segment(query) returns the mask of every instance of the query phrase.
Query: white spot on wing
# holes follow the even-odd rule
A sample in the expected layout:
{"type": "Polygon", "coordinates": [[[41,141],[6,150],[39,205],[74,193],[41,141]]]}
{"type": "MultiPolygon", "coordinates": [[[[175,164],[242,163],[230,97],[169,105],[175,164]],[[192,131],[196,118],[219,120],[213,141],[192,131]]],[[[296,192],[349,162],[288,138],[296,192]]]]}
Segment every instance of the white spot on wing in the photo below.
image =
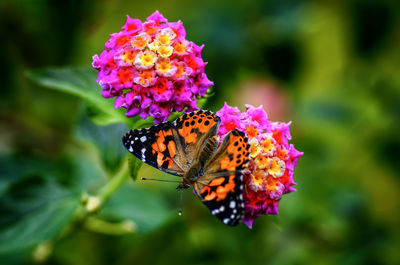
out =
{"type": "Polygon", "coordinates": [[[236,202],[232,200],[229,205],[229,207],[233,209],[234,208],[236,207],[236,202]]]}
{"type": "Polygon", "coordinates": [[[142,155],[142,159],[145,159],[145,154],[146,148],[142,148],[141,151],[142,155]]]}
{"type": "Polygon", "coordinates": [[[143,136],[140,138],[141,142],[145,142],[147,140],[146,136],[143,136]]]}
{"type": "Polygon", "coordinates": [[[129,152],[133,152],[133,149],[131,145],[128,150],[129,152]]]}
{"type": "Polygon", "coordinates": [[[226,218],[224,220],[223,218],[223,223],[226,224],[228,224],[230,220],[231,219],[226,218]]]}

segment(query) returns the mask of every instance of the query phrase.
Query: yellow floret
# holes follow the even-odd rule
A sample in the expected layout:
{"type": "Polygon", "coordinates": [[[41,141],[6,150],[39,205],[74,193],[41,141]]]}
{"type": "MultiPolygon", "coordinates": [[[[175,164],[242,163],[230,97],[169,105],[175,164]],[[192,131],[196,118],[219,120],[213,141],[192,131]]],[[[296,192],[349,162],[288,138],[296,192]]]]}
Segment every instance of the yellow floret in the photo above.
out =
{"type": "Polygon", "coordinates": [[[171,46],[163,45],[158,48],[158,53],[161,57],[166,58],[167,58],[172,55],[173,51],[173,48],[171,46]]]}

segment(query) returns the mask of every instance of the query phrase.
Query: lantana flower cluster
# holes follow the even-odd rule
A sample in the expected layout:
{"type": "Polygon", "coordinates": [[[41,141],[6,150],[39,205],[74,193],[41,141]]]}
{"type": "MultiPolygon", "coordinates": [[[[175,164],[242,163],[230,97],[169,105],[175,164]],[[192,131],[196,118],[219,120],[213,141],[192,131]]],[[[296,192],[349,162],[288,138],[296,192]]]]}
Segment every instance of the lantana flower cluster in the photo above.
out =
{"type": "Polygon", "coordinates": [[[144,119],[150,115],[155,118],[155,124],[165,121],[173,111],[192,111],[198,109],[195,97],[204,95],[209,87],[213,85],[204,72],[206,64],[200,56],[204,45],[198,46],[194,43],[185,39],[186,33],[181,21],[175,22],[170,22],[156,10],[143,24],[140,19],[134,19],[127,16],[127,20],[121,31],[110,35],[110,39],[106,42],[104,51],[99,55],[93,57],[93,67],[99,71],[97,80],[103,89],[102,96],[106,98],[116,97],[115,108],[125,107],[127,111],[125,116],[132,117],[138,115],[144,119]]]}
{"type": "Polygon", "coordinates": [[[261,106],[256,108],[250,105],[246,105],[246,112],[242,112],[236,107],[231,107],[225,103],[224,107],[216,113],[221,119],[220,129],[218,133],[221,139],[232,130],[236,128],[243,131],[249,139],[250,145],[250,159],[248,167],[244,170],[244,182],[246,186],[244,190],[245,215],[242,220],[247,226],[251,228],[254,221],[260,215],[278,214],[278,205],[282,196],[296,190],[292,187],[297,184],[293,181],[294,168],[297,164],[297,160],[303,153],[296,150],[293,145],[288,143],[291,138],[289,130],[290,123],[282,123],[269,121],[266,113],[261,106]]]}

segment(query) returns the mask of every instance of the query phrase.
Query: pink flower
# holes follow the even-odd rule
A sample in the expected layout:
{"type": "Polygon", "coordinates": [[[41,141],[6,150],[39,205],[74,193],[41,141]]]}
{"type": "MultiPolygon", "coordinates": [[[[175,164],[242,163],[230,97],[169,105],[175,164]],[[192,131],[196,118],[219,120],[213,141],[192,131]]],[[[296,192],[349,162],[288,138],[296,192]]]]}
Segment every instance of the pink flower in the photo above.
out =
{"type": "Polygon", "coordinates": [[[178,38],[180,38],[184,39],[186,36],[186,32],[181,21],[177,21],[179,22],[171,22],[169,23],[169,27],[174,31],[178,38]]]}
{"type": "Polygon", "coordinates": [[[201,51],[203,47],[185,39],[186,32],[181,21],[175,22],[170,22],[156,10],[145,22],[127,16],[127,20],[121,31],[110,35],[110,39],[106,42],[104,51],[99,55],[93,56],[92,66],[99,71],[97,81],[103,89],[102,96],[108,98],[116,97],[115,108],[123,107],[127,110],[126,116],[131,117],[139,115],[142,119],[150,115],[155,119],[155,124],[165,121],[173,111],[192,111],[197,109],[196,98],[204,95],[213,82],[208,79],[204,71],[206,64],[201,57],[201,51]]]}
{"type": "Polygon", "coordinates": [[[127,19],[126,24],[121,28],[123,29],[131,34],[137,33],[138,32],[142,30],[143,26],[141,21],[139,20],[141,19],[134,19],[130,18],[127,14],[127,19]]]}
{"type": "Polygon", "coordinates": [[[225,101],[223,108],[216,113],[220,118],[221,116],[221,122],[219,130],[219,136],[224,135],[236,128],[241,129],[242,129],[241,124],[241,120],[244,116],[240,113],[240,111],[237,107],[233,107],[229,106],[225,101]]]}
{"type": "Polygon", "coordinates": [[[304,153],[297,151],[292,144],[288,144],[291,137],[289,130],[290,123],[270,122],[262,106],[256,108],[250,105],[246,105],[246,112],[242,112],[236,107],[231,107],[225,103],[223,108],[216,113],[221,118],[221,122],[218,134],[221,138],[233,129],[237,128],[243,131],[249,139],[250,147],[250,159],[248,167],[244,170],[244,183],[246,187],[243,194],[245,206],[245,215],[242,220],[250,229],[255,219],[261,215],[278,214],[278,205],[283,195],[296,190],[292,187],[297,184],[293,181],[294,168],[297,164],[297,160],[304,153]]]}
{"type": "Polygon", "coordinates": [[[160,25],[160,23],[167,23],[168,21],[157,9],[155,12],[146,19],[146,21],[153,21],[158,25],[160,25]]]}
{"type": "MultiPolygon", "coordinates": [[[[254,107],[250,105],[246,104],[247,112],[247,113],[251,120],[257,122],[259,126],[266,126],[268,123],[268,117],[266,113],[263,109],[262,105],[257,108],[254,107]]],[[[266,129],[265,127],[264,129],[266,129]]]]}

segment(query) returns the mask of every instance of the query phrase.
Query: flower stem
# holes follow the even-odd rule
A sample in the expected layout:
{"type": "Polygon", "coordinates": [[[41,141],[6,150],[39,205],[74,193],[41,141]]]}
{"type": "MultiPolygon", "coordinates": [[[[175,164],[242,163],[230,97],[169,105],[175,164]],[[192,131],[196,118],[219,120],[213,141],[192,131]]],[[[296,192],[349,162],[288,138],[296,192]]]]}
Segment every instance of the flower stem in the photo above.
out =
{"type": "Polygon", "coordinates": [[[101,207],[120,187],[129,177],[129,172],[128,159],[124,159],[120,168],[115,176],[100,190],[98,196],[99,200],[99,204],[98,208],[102,208],[101,207]]]}
{"type": "Polygon", "coordinates": [[[101,220],[90,219],[92,214],[97,212],[104,204],[123,184],[129,176],[129,170],[128,159],[124,159],[116,175],[99,191],[98,195],[93,196],[89,196],[85,193],[83,201],[80,202],[85,206],[83,207],[78,207],[75,212],[74,215],[69,224],[62,229],[57,236],[50,241],[40,244],[35,253],[35,259],[42,260],[46,259],[51,253],[53,244],[59,240],[72,232],[75,224],[78,223],[83,223],[91,228],[99,230],[100,229],[106,227],[106,232],[116,234],[120,233],[120,234],[132,232],[136,229],[135,223],[131,221],[124,221],[117,225],[111,225],[101,220]]]}

